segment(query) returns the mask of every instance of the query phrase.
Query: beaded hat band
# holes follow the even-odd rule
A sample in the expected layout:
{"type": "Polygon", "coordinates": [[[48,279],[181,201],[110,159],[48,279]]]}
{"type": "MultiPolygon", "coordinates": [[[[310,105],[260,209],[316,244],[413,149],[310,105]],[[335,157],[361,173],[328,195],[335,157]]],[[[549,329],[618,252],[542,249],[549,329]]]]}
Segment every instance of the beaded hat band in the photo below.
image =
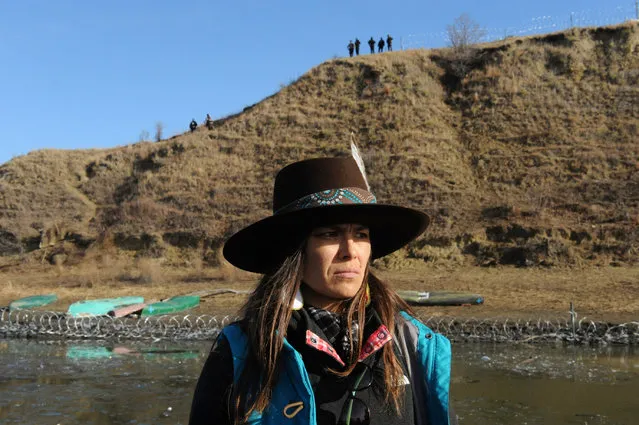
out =
{"type": "Polygon", "coordinates": [[[347,188],[331,189],[318,192],[307,195],[275,211],[274,215],[291,212],[292,211],[310,208],[339,205],[366,204],[373,204],[377,203],[376,197],[370,192],[360,188],[352,187],[347,188]]]}

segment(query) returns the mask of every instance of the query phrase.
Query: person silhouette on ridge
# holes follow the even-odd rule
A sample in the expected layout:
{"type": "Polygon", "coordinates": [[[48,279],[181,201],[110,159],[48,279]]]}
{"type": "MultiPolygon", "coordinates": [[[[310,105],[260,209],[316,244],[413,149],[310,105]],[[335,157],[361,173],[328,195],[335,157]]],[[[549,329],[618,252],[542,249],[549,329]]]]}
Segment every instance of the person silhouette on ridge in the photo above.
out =
{"type": "Polygon", "coordinates": [[[375,42],[372,36],[368,42],[370,48],[370,52],[371,54],[375,53],[375,42]]]}
{"type": "Polygon", "coordinates": [[[347,46],[350,58],[351,57],[353,57],[354,48],[355,46],[351,40],[348,44],[347,46]]]}
{"type": "Polygon", "coordinates": [[[192,122],[191,120],[189,127],[192,133],[197,127],[197,123],[194,118],[193,120],[192,118],[192,122]]]}
{"type": "Polygon", "coordinates": [[[356,38],[354,43],[355,49],[355,53],[358,57],[360,53],[360,45],[361,43],[358,38],[356,38]]]}
{"type": "Polygon", "coordinates": [[[389,33],[387,36],[386,43],[387,47],[387,51],[392,51],[392,44],[393,38],[392,38],[389,33]]]}
{"type": "Polygon", "coordinates": [[[380,39],[378,43],[378,51],[379,53],[383,52],[384,47],[385,43],[382,37],[380,37],[380,39]]]}

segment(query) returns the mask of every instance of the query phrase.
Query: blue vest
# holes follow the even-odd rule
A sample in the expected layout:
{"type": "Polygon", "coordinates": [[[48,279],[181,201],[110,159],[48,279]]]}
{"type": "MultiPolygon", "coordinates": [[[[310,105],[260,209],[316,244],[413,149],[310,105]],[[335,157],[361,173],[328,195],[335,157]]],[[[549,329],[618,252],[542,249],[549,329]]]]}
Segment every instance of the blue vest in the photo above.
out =
{"type": "MultiPolygon", "coordinates": [[[[451,346],[447,338],[435,333],[422,323],[403,311],[402,316],[409,327],[409,332],[416,332],[412,337],[408,336],[410,349],[404,354],[409,363],[415,364],[417,368],[409,366],[411,384],[413,389],[415,409],[420,410],[416,415],[419,425],[421,417],[427,419],[429,425],[449,424],[448,412],[451,358],[451,346]]],[[[308,374],[300,354],[284,339],[282,354],[283,368],[272,393],[270,405],[261,413],[253,412],[247,424],[266,424],[317,425],[315,400],[308,374]],[[289,404],[300,402],[302,407],[293,417],[287,418],[284,413],[289,404]]],[[[239,378],[246,359],[247,337],[237,324],[225,327],[221,332],[228,341],[232,352],[235,382],[239,378]]],[[[297,408],[288,408],[287,413],[291,414],[297,408]]],[[[406,332],[400,325],[398,333],[406,332]]]]}

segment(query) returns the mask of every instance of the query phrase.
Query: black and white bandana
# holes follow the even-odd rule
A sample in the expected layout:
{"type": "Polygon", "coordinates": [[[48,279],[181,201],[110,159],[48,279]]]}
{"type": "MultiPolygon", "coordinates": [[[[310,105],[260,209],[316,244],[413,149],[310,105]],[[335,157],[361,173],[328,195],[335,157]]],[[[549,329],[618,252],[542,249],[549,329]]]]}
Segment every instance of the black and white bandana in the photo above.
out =
{"type": "MultiPolygon", "coordinates": [[[[346,317],[342,315],[310,306],[304,306],[309,315],[317,324],[323,332],[329,342],[338,353],[342,359],[346,359],[350,351],[350,347],[348,335],[348,328],[346,324],[346,317]]],[[[358,323],[354,321],[351,327],[353,343],[357,345],[358,331],[358,323]]]]}

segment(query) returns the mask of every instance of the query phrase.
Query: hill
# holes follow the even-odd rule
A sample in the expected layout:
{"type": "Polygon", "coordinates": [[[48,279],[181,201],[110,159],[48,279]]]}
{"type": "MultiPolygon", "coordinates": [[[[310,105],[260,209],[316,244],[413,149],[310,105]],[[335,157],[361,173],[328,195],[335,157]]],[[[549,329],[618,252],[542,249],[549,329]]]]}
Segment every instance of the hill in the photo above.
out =
{"type": "Polygon", "coordinates": [[[219,248],[226,237],[245,225],[270,214],[270,199],[275,172],[287,163],[310,157],[347,154],[351,131],[363,152],[372,188],[381,201],[422,209],[434,218],[429,232],[404,250],[381,261],[380,267],[394,268],[412,262],[491,265],[508,264],[527,266],[634,264],[639,257],[639,24],[629,23],[613,27],[578,29],[548,35],[511,39],[479,46],[468,56],[449,50],[413,50],[330,60],[314,68],[277,93],[235,115],[216,121],[212,130],[203,128],[155,143],[144,142],[107,150],[39,150],[0,165],[0,256],[3,263],[77,263],[100,259],[104,254],[162,258],[166,264],[187,265],[199,261],[211,265],[220,264],[219,248]]]}

